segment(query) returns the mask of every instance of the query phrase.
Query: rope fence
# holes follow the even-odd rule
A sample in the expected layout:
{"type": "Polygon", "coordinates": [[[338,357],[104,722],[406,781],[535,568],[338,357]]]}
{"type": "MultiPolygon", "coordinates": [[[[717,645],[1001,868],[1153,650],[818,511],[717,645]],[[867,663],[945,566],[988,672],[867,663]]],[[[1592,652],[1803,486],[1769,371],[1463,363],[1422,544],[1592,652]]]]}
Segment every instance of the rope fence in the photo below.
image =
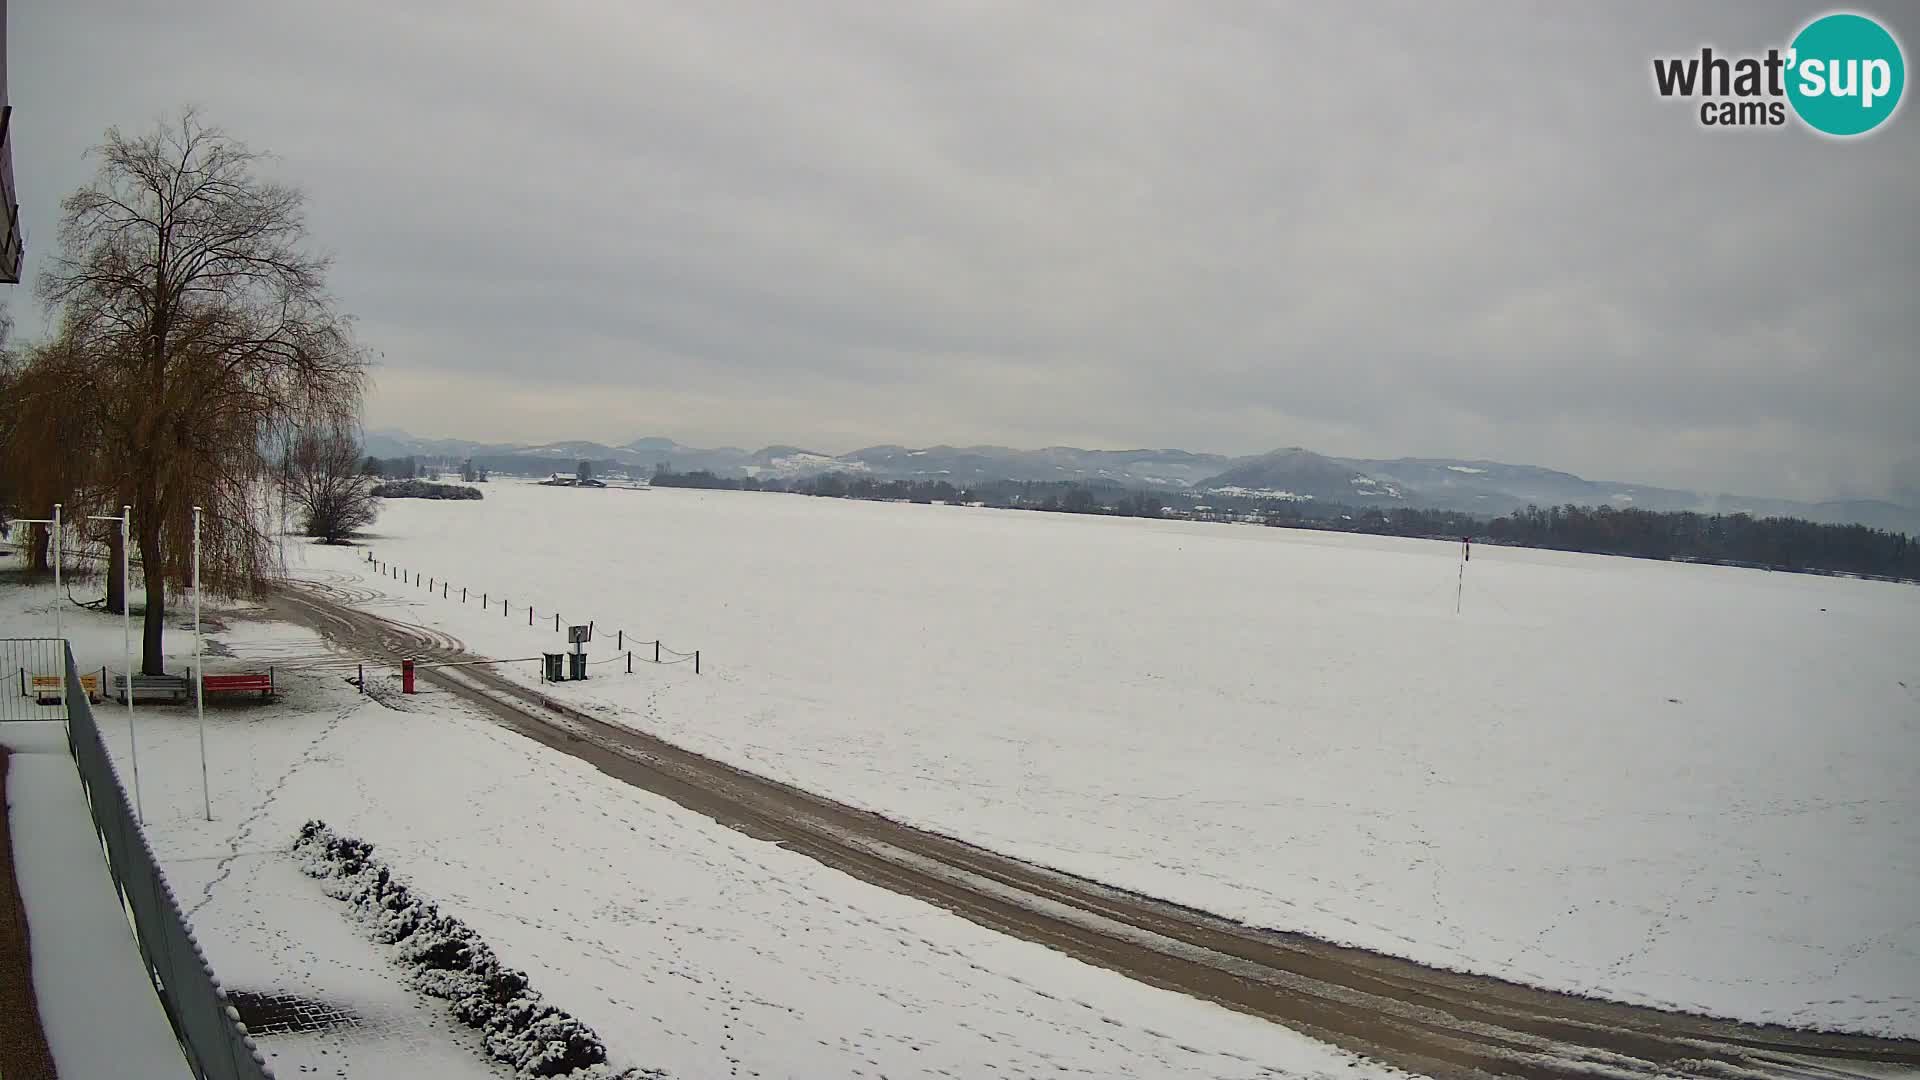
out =
{"type": "MultiPolygon", "coordinates": [[[[379,658],[343,658],[335,654],[306,653],[274,656],[274,666],[280,670],[321,673],[341,672],[363,693],[368,693],[368,671],[398,673],[404,692],[412,693],[413,672],[437,669],[536,662],[541,682],[550,681],[549,657],[564,654],[545,654],[523,657],[424,661],[409,657],[379,658]]],[[[378,574],[399,583],[440,595],[444,599],[477,604],[489,612],[498,602],[502,618],[517,618],[516,612],[525,610],[529,627],[544,627],[550,617],[555,633],[564,632],[568,624],[558,611],[542,615],[533,605],[517,609],[506,596],[496,600],[491,591],[454,586],[449,580],[387,563],[368,552],[366,562],[378,574]]],[[[671,666],[692,663],[695,675],[702,674],[702,650],[682,651],[666,646],[659,638],[645,639],[619,629],[613,631],[615,647],[613,655],[581,662],[581,669],[623,663],[625,674],[633,674],[635,663],[671,666]]],[[[589,638],[599,633],[595,621],[587,622],[589,638]]],[[[108,681],[106,669],[102,669],[102,682],[108,681]]],[[[572,681],[560,675],[556,681],[572,681]]]]}
{"type": "MultiPolygon", "coordinates": [[[[369,550],[365,561],[379,574],[404,586],[410,586],[451,601],[457,592],[461,604],[475,603],[489,612],[497,601],[502,618],[515,618],[520,608],[514,607],[508,597],[494,598],[490,590],[476,590],[470,586],[455,586],[447,579],[435,574],[423,574],[410,568],[396,566],[378,558],[369,550]]],[[[587,663],[599,665],[624,658],[630,672],[635,661],[663,666],[692,662],[696,674],[702,673],[702,655],[700,650],[685,652],[666,647],[659,638],[647,639],[616,628],[614,632],[616,656],[587,663]],[[647,656],[645,646],[651,646],[652,656],[647,656]]],[[[543,627],[551,617],[554,632],[563,633],[568,625],[558,611],[542,614],[530,603],[524,607],[528,627],[543,627]]],[[[591,619],[588,624],[590,636],[599,632],[591,619]]],[[[434,665],[416,664],[417,668],[434,665]]]]}

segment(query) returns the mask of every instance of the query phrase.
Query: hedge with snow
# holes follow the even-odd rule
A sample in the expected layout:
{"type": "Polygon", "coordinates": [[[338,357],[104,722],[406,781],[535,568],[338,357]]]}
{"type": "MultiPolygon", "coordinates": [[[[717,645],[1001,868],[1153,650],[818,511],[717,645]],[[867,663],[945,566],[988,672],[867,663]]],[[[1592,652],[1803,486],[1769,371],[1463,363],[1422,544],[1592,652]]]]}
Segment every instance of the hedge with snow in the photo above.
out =
{"type": "Polygon", "coordinates": [[[606,1045],[590,1027],[559,1008],[545,1003],[524,972],[506,967],[470,928],[417,896],[374,855],[371,843],[336,833],[322,821],[312,820],[302,827],[292,849],[306,875],[322,880],[325,893],[350,904],[376,940],[395,946],[394,958],[408,970],[408,979],[419,991],[447,1000],[458,1020],[481,1031],[487,1052],[523,1077],[580,1080],[651,1080],[666,1074],[638,1068],[615,1072],[607,1063],[606,1045]]]}

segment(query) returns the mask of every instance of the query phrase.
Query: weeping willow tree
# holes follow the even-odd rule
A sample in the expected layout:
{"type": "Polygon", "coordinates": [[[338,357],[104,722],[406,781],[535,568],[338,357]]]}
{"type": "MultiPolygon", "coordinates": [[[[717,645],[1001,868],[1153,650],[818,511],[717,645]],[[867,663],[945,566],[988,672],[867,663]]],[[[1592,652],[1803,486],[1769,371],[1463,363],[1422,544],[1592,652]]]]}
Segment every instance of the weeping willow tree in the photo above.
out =
{"type": "Polygon", "coordinates": [[[94,180],[62,200],[57,254],[40,280],[41,295],[59,316],[58,349],[72,364],[61,375],[69,408],[83,411],[95,454],[92,466],[109,506],[129,505],[145,595],[142,669],[151,675],[164,672],[162,638],[169,591],[178,592],[190,573],[193,507],[202,507],[202,583],[214,592],[255,595],[279,576],[277,525],[269,505],[275,453],[302,427],[350,425],[358,413],[368,360],[324,283],[331,260],[308,249],[302,192],[258,174],[264,157],[188,110],[138,136],[111,129],[91,154],[100,162],[94,180]]]}
{"type": "MultiPolygon", "coordinates": [[[[103,512],[112,487],[101,472],[100,432],[89,408],[71,398],[70,388],[87,374],[87,364],[66,342],[55,340],[0,359],[0,399],[8,403],[0,412],[0,484],[12,509],[22,517],[45,518],[56,503],[61,504],[68,538],[88,532],[87,515],[103,512]]],[[[34,525],[30,536],[29,566],[38,572],[49,569],[50,530],[45,525],[34,525]]],[[[109,592],[108,605],[116,612],[124,602],[124,589],[109,592]]]]}

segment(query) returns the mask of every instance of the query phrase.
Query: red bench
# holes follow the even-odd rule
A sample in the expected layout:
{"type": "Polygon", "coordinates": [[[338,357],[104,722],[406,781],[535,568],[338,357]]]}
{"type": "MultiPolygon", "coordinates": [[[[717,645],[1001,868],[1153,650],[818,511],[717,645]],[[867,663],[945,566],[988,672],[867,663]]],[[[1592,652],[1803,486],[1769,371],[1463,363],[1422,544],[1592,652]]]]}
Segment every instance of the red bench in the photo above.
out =
{"type": "Polygon", "coordinates": [[[272,674],[271,670],[265,673],[208,674],[201,677],[204,694],[240,693],[257,692],[264,698],[272,697],[275,692],[272,674]]]}

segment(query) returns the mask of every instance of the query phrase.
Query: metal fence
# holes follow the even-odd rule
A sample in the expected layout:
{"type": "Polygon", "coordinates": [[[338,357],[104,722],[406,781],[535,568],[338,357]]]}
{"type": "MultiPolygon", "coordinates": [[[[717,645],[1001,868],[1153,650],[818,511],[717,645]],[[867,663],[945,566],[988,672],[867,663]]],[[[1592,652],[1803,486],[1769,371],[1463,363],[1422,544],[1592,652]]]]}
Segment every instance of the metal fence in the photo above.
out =
{"type": "Polygon", "coordinates": [[[135,819],[123,785],[101,738],[81,678],[65,642],[50,642],[60,653],[69,701],[68,732],[70,745],[112,876],[130,913],[139,948],[188,1062],[200,1080],[270,1080],[274,1076],[199,946],[146,838],[135,819]]]}
{"type": "MultiPolygon", "coordinates": [[[[4,685],[0,685],[0,721],[66,720],[66,713],[62,693],[66,683],[65,647],[61,640],[52,638],[0,638],[0,677],[4,677],[4,685]]],[[[98,678],[96,673],[86,680],[98,688],[98,678]]]]}

